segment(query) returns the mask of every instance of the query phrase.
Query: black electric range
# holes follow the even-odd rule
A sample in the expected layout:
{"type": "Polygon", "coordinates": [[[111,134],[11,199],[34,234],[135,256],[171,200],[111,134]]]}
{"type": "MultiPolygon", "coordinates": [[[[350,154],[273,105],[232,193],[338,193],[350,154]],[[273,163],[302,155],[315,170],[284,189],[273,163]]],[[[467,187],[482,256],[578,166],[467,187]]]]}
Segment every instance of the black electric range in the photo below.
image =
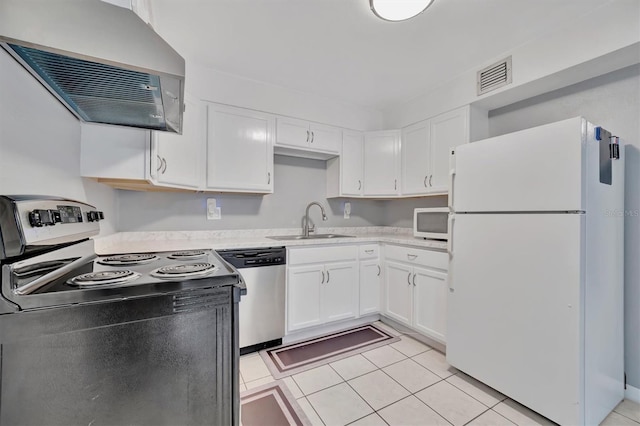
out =
{"type": "Polygon", "coordinates": [[[238,301],[246,290],[240,274],[211,250],[139,253],[97,256],[90,236],[99,234],[99,223],[105,216],[88,204],[60,198],[24,196],[0,196],[0,264],[1,268],[0,337],[0,424],[130,424],[153,425],[192,424],[239,424],[239,378],[238,301]]]}

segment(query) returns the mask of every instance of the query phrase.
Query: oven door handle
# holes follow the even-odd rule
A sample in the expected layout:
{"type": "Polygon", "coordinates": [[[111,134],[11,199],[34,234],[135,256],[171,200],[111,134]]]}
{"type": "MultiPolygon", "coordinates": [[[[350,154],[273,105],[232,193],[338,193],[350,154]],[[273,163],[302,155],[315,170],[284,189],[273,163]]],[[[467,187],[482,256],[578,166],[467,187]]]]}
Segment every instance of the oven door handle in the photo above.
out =
{"type": "Polygon", "coordinates": [[[79,258],[58,269],[44,275],[29,283],[17,288],[13,292],[17,295],[27,295],[36,291],[45,285],[61,277],[86,263],[95,259],[96,255],[95,254],[91,254],[79,258]]]}

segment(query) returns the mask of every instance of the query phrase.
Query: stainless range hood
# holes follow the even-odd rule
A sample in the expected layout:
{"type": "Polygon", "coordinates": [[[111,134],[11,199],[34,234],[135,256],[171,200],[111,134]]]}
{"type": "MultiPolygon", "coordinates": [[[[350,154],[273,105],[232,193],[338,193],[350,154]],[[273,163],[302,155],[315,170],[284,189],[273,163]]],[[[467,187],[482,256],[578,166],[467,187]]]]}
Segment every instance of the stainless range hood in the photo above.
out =
{"type": "Polygon", "coordinates": [[[118,125],[181,133],[184,96],[185,61],[182,57],[132,11],[97,0],[0,0],[0,45],[29,71],[75,115],[83,121],[118,125]]]}

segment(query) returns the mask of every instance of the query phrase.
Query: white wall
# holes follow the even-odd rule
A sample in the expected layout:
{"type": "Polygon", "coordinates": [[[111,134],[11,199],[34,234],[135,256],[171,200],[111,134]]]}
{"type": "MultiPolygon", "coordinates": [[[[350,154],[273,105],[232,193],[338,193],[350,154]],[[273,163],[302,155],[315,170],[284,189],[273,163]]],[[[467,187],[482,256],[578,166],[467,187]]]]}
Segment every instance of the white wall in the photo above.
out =
{"type": "Polygon", "coordinates": [[[104,211],[106,220],[101,223],[101,236],[114,232],[116,220],[116,200],[115,191],[108,187],[80,177],[80,125],[78,120],[33,77],[6,52],[0,48],[0,194],[31,194],[60,196],[90,203],[104,211]]]}
{"type": "Polygon", "coordinates": [[[568,87],[507,106],[490,112],[489,117],[490,135],[495,136],[580,115],[598,125],[602,126],[621,138],[621,142],[626,144],[625,210],[631,213],[625,220],[625,367],[629,384],[640,389],[640,216],[636,213],[640,211],[640,66],[636,65],[568,87]]]}
{"type": "Polygon", "coordinates": [[[347,104],[342,102],[305,93],[225,73],[212,69],[200,66],[196,60],[187,59],[186,90],[201,99],[215,102],[258,110],[357,130],[376,130],[381,128],[383,121],[383,116],[381,112],[376,110],[347,104]]]}
{"type": "Polygon", "coordinates": [[[352,205],[351,219],[343,219],[343,204],[345,200],[326,200],[326,162],[322,161],[275,155],[274,171],[274,193],[265,196],[234,194],[201,194],[187,193],[119,191],[119,231],[191,230],[234,229],[300,228],[307,204],[312,201],[318,201],[325,205],[328,221],[323,222],[318,207],[312,207],[309,215],[317,226],[366,226],[383,225],[385,218],[384,202],[369,200],[349,200],[352,205]],[[206,219],[206,198],[216,198],[217,204],[221,207],[222,219],[210,221],[206,219]]]}
{"type": "Polygon", "coordinates": [[[385,111],[385,126],[391,128],[403,127],[407,125],[466,104],[477,103],[487,109],[492,109],[556,89],[640,62],[640,3],[636,0],[615,0],[602,3],[602,7],[589,14],[575,18],[551,32],[494,58],[488,58],[486,62],[459,74],[436,90],[426,94],[419,94],[415,99],[385,111]],[[512,54],[513,83],[479,97],[476,90],[476,71],[512,54]]]}

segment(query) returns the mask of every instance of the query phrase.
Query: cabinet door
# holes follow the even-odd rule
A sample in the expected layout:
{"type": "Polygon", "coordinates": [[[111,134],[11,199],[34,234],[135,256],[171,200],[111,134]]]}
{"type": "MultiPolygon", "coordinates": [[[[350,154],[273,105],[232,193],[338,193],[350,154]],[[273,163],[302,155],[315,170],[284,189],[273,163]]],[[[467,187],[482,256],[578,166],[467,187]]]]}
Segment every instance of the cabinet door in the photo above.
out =
{"type": "Polygon", "coordinates": [[[442,343],[445,343],[446,325],[446,311],[448,287],[447,284],[447,274],[425,268],[415,267],[412,282],[415,286],[413,295],[414,299],[414,327],[421,332],[430,337],[442,343]]]}
{"type": "Polygon", "coordinates": [[[386,303],[385,310],[387,315],[392,318],[407,325],[411,326],[412,306],[412,299],[413,287],[411,279],[412,277],[412,267],[404,265],[399,263],[387,261],[385,264],[385,270],[384,277],[386,285],[386,303]]]}
{"type": "Polygon", "coordinates": [[[205,143],[205,123],[203,117],[203,104],[193,97],[187,96],[184,101],[186,106],[183,116],[183,131],[181,135],[165,132],[152,131],[153,139],[151,158],[151,173],[156,183],[177,187],[197,188],[203,186],[203,174],[205,163],[204,157],[205,143]]]}
{"type": "Polygon", "coordinates": [[[428,192],[430,187],[431,174],[430,165],[430,136],[429,119],[407,127],[402,130],[401,142],[402,162],[402,195],[413,195],[424,194],[428,192]]]}
{"type": "Polygon", "coordinates": [[[341,262],[339,263],[330,263],[325,266],[325,276],[321,291],[322,295],[321,302],[321,313],[323,322],[328,322],[357,317],[357,305],[358,271],[357,262],[341,262]]]}
{"type": "Polygon", "coordinates": [[[335,127],[324,125],[311,123],[309,128],[311,133],[309,148],[315,150],[330,152],[338,154],[341,140],[341,130],[335,127]]]}
{"type": "Polygon", "coordinates": [[[307,266],[289,267],[287,275],[287,330],[292,331],[320,324],[322,323],[320,307],[321,293],[321,281],[324,270],[323,266],[307,266]]]}
{"type": "Polygon", "coordinates": [[[360,261],[360,269],[359,304],[359,314],[362,315],[377,313],[380,311],[381,276],[382,274],[380,263],[378,259],[365,261],[360,261]]]}
{"type": "Polygon", "coordinates": [[[362,195],[363,183],[363,134],[358,132],[343,131],[341,162],[341,181],[342,195],[362,195]]]}
{"type": "Polygon", "coordinates": [[[469,142],[469,107],[464,107],[438,116],[431,119],[430,129],[431,149],[431,162],[432,186],[429,187],[430,192],[440,192],[444,193],[448,192],[449,157],[449,153],[452,148],[469,142]]]}
{"type": "Polygon", "coordinates": [[[286,118],[278,117],[277,120],[276,145],[296,147],[308,148],[310,143],[311,135],[309,128],[309,123],[305,121],[291,118],[286,118]]]}
{"type": "Polygon", "coordinates": [[[365,132],[364,149],[364,195],[392,196],[398,194],[400,186],[398,181],[399,135],[399,131],[383,131],[379,132],[365,132]]]}
{"type": "Polygon", "coordinates": [[[207,138],[207,187],[211,189],[246,191],[273,192],[273,143],[274,118],[267,114],[251,110],[236,108],[215,104],[209,104],[207,108],[208,125],[207,138]]]}

